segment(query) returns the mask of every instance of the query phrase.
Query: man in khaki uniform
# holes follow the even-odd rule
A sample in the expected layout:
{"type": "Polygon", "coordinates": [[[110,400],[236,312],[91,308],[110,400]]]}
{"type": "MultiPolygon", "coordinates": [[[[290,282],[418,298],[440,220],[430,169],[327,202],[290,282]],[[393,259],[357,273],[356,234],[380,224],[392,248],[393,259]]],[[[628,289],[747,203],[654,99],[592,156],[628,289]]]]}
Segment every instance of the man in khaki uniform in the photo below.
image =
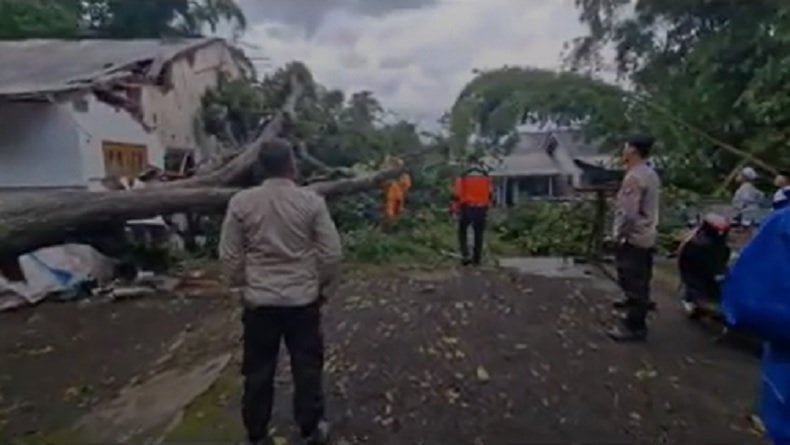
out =
{"type": "Polygon", "coordinates": [[[654,142],[652,138],[647,136],[636,136],[628,139],[623,150],[623,160],[627,171],[617,196],[614,226],[614,239],[617,244],[616,261],[619,284],[625,295],[626,299],[623,304],[626,314],[622,322],[609,331],[609,336],[617,342],[644,341],[647,336],[646,318],[651,304],[650,289],[653,272],[653,258],[657,240],[657,229],[659,218],[660,180],[656,172],[648,163],[654,142]]]}
{"type": "Polygon", "coordinates": [[[294,385],[294,411],[295,419],[307,444],[319,445],[328,442],[328,425],[324,416],[324,398],[322,386],[324,359],[324,347],[321,329],[321,304],[328,287],[335,278],[341,258],[340,238],[323,198],[295,183],[296,169],[292,148],[288,142],[279,140],[267,144],[261,149],[260,164],[266,179],[262,185],[239,193],[231,200],[222,229],[219,252],[230,285],[242,288],[244,305],[243,322],[244,353],[242,369],[245,378],[242,413],[250,444],[267,444],[273,397],[273,385],[280,345],[283,339],[290,354],[294,385]]]}

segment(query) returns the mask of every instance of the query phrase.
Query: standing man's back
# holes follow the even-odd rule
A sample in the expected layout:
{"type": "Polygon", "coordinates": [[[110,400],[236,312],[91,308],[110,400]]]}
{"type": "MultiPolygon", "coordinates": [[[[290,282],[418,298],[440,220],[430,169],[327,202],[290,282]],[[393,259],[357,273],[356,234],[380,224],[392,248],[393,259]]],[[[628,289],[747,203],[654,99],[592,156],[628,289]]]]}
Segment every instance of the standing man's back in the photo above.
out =
{"type": "Polygon", "coordinates": [[[219,253],[232,286],[242,286],[244,305],[244,361],[245,391],[243,401],[243,418],[251,444],[266,443],[273,398],[273,384],[280,344],[283,338],[289,351],[294,377],[294,415],[308,444],[321,444],[327,442],[328,426],[324,419],[324,402],[322,384],[324,349],[321,328],[321,301],[334,278],[341,258],[340,239],[323,198],[311,191],[300,187],[294,182],[296,170],[291,147],[286,141],[275,141],[262,147],[260,161],[267,178],[261,186],[241,192],[231,200],[223,226],[219,253]]]}

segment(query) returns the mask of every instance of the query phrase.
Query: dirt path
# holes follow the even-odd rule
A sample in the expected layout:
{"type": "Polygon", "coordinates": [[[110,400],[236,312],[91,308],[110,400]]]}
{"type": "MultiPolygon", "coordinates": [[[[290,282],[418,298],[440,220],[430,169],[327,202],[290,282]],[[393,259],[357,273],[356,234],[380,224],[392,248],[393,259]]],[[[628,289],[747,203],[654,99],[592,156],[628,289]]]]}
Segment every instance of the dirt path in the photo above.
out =
{"type": "MultiPolygon", "coordinates": [[[[328,380],[329,402],[339,444],[510,444],[528,441],[620,443],[723,443],[756,444],[762,442],[747,431],[744,419],[752,405],[757,379],[757,360],[749,354],[714,344],[710,336],[688,323],[665,297],[648,346],[611,344],[602,334],[603,322],[611,316],[608,305],[612,290],[600,281],[521,276],[493,270],[397,271],[359,270],[350,275],[327,310],[328,380]]],[[[239,382],[235,363],[209,392],[195,402],[169,437],[170,441],[238,441],[244,437],[238,420],[239,382]]],[[[4,375],[12,375],[14,383],[2,380],[3,406],[8,406],[8,395],[46,399],[37,381],[48,378],[54,366],[74,366],[74,372],[97,362],[101,349],[61,358],[60,347],[43,356],[51,361],[35,365],[33,357],[10,354],[10,344],[30,352],[33,347],[13,329],[16,340],[0,339],[4,375]],[[47,363],[49,372],[32,370],[47,363]]],[[[142,342],[117,336],[112,349],[126,346],[123,360],[131,370],[123,376],[133,376],[169,348],[151,338],[174,338],[187,323],[193,326],[206,311],[230,313],[227,305],[207,301],[170,315],[145,314],[145,320],[119,322],[153,331],[166,328],[155,337],[148,335],[141,353],[127,347],[142,342]]],[[[274,425],[278,437],[292,440],[289,371],[282,365],[274,425]]],[[[19,438],[21,418],[11,416],[2,437],[19,438]]],[[[41,429],[59,425],[43,406],[38,409],[41,429]]],[[[103,325],[84,335],[106,336],[106,318],[96,313],[90,319],[103,325]]],[[[104,375],[88,370],[76,383],[98,384],[104,375]]],[[[0,317],[4,331],[19,313],[0,317]]],[[[70,306],[62,306],[57,316],[69,319],[70,306]]],[[[25,315],[51,318],[38,309],[25,315]]],[[[61,394],[62,389],[53,387],[50,394],[61,394]]],[[[232,334],[222,340],[232,345],[232,334]]]]}

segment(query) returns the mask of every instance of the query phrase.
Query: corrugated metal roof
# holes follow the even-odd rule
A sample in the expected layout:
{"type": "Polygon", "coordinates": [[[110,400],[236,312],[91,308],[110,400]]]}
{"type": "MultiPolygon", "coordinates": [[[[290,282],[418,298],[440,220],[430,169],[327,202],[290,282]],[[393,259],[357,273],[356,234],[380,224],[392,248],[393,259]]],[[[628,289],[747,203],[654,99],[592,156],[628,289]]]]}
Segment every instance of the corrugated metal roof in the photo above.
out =
{"type": "MultiPolygon", "coordinates": [[[[507,156],[498,160],[490,159],[486,159],[486,164],[492,169],[491,174],[493,176],[507,177],[528,176],[557,175],[564,173],[555,162],[546,153],[537,153],[520,154],[507,156]]],[[[618,168],[616,160],[610,156],[606,155],[595,155],[593,156],[576,156],[572,159],[576,159],[605,168],[618,168]]],[[[574,166],[566,166],[564,171],[579,171],[578,167],[574,166]]]]}
{"type": "Polygon", "coordinates": [[[488,163],[492,168],[491,176],[522,176],[545,175],[553,175],[560,174],[560,170],[554,161],[543,152],[535,152],[531,153],[510,155],[502,158],[499,161],[489,160],[488,163]]]}
{"type": "Polygon", "coordinates": [[[61,92],[89,87],[95,81],[123,70],[137,63],[151,61],[169,61],[186,51],[220,40],[221,39],[183,39],[161,40],[150,39],[130,40],[64,40],[32,39],[15,41],[0,41],[0,96],[22,96],[61,92]]]}
{"type": "Polygon", "coordinates": [[[586,141],[581,131],[562,129],[564,130],[524,132],[519,134],[519,141],[511,154],[498,160],[488,160],[493,176],[516,176],[555,175],[560,174],[564,171],[578,171],[577,167],[571,164],[572,159],[579,159],[602,166],[609,166],[611,156],[600,153],[600,149],[596,144],[586,141]],[[550,135],[554,136],[558,144],[568,155],[567,157],[558,156],[556,161],[546,154],[545,148],[550,135]],[[562,162],[566,164],[562,169],[557,164],[562,162]]]}
{"type": "Polygon", "coordinates": [[[521,132],[519,135],[519,141],[511,154],[517,155],[541,151],[544,149],[548,136],[553,135],[557,141],[567,152],[573,156],[586,156],[600,154],[600,147],[596,143],[586,140],[581,130],[563,129],[558,130],[521,132]]]}

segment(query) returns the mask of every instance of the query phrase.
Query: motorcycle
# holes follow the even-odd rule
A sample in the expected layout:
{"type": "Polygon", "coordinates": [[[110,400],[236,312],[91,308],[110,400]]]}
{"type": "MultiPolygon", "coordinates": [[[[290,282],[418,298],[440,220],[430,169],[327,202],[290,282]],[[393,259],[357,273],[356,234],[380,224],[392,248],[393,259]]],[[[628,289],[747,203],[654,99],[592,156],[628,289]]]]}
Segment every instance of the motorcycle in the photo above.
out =
{"type": "Polygon", "coordinates": [[[678,249],[677,263],[682,285],[682,306],[690,318],[695,319],[708,315],[720,319],[721,284],[727,271],[732,253],[729,243],[729,238],[732,226],[728,219],[716,213],[709,213],[697,221],[691,224],[693,227],[678,249]]]}

